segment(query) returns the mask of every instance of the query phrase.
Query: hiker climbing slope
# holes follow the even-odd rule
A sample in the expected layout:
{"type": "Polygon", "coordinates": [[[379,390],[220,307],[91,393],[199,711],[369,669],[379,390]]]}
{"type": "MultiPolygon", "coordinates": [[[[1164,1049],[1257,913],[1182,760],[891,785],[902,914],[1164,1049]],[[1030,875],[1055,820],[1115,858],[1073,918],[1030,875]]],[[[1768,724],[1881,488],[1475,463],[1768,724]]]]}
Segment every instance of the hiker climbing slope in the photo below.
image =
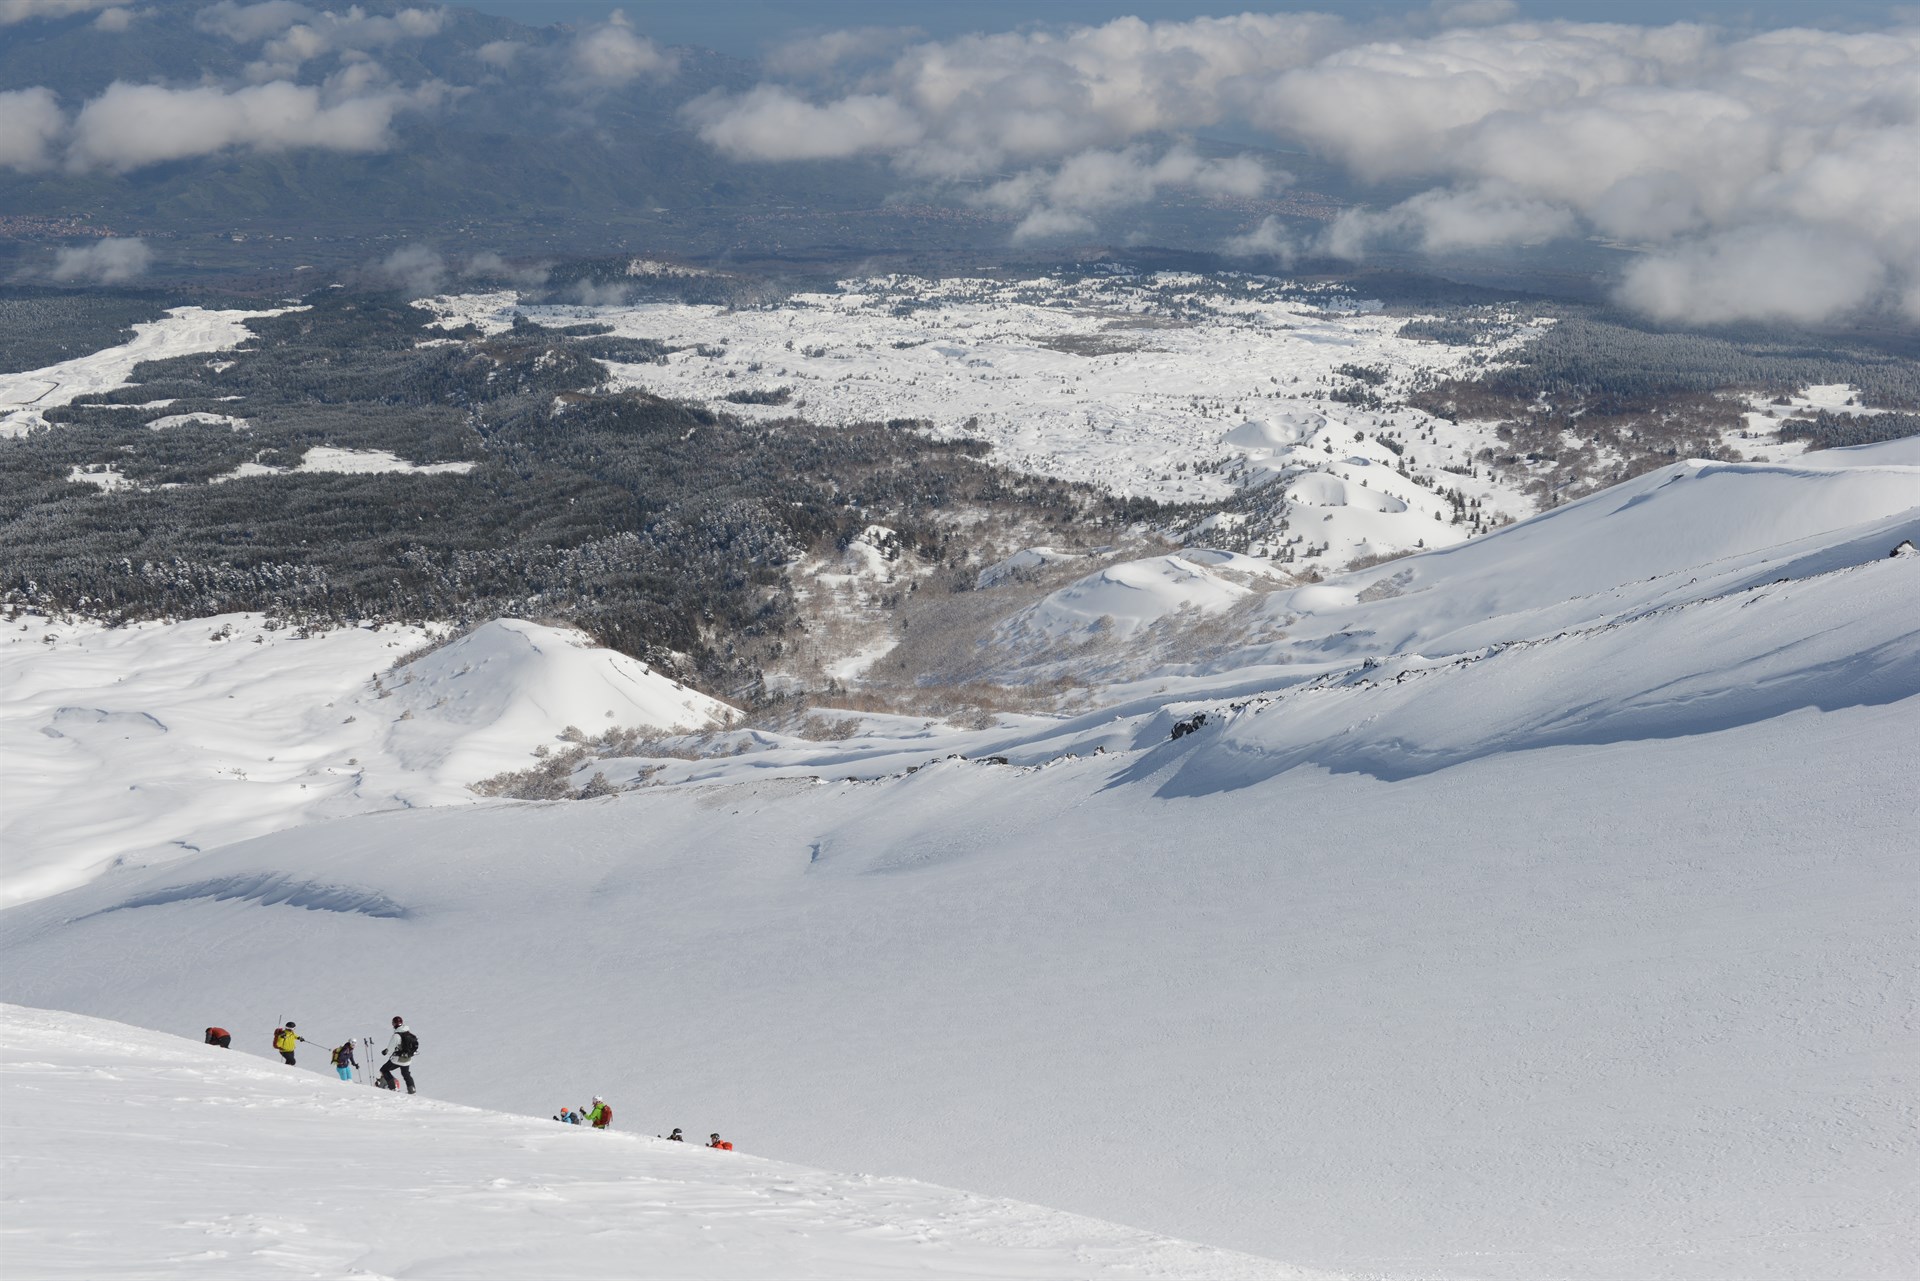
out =
{"type": "Polygon", "coordinates": [[[282,1026],[276,1028],[273,1037],[273,1048],[281,1054],[286,1064],[295,1066],[295,1053],[296,1045],[305,1039],[297,1035],[294,1022],[289,1020],[282,1026]]]}
{"type": "Polygon", "coordinates": [[[407,1093],[412,1094],[418,1092],[409,1066],[419,1047],[417,1036],[409,1029],[401,1016],[394,1016],[392,1020],[393,1032],[385,1051],[387,1060],[380,1069],[380,1087],[390,1090],[398,1089],[393,1075],[396,1067],[406,1083],[407,1093]]]}

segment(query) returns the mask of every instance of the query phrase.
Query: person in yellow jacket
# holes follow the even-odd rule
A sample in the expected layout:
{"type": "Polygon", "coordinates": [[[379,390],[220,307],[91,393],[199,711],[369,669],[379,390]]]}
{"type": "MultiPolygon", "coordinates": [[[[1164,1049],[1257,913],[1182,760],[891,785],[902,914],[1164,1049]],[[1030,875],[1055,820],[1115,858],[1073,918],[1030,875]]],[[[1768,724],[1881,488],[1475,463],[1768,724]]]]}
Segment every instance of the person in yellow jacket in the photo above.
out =
{"type": "Polygon", "coordinates": [[[280,1052],[287,1065],[295,1065],[295,1048],[297,1043],[305,1040],[295,1032],[295,1022],[289,1021],[274,1030],[272,1045],[274,1049],[280,1052]]]}

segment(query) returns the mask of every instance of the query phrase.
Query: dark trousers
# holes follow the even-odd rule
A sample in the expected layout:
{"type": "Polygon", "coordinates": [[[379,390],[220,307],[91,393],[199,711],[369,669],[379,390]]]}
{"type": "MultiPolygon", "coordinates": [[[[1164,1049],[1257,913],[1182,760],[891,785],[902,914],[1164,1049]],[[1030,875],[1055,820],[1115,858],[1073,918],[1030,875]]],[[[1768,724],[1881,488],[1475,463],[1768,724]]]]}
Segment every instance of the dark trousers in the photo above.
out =
{"type": "Polygon", "coordinates": [[[231,1034],[210,1038],[207,1043],[213,1045],[223,1048],[230,1048],[231,1038],[231,1034]]]}
{"type": "Polygon", "coordinates": [[[409,1065],[397,1063],[391,1059],[384,1063],[379,1075],[385,1088],[392,1089],[396,1088],[393,1074],[396,1068],[406,1082],[408,1092],[412,1094],[415,1090],[415,1085],[409,1065]]]}
{"type": "Polygon", "coordinates": [[[281,1051],[283,1059],[287,1065],[295,1065],[295,1056],[294,1051],[281,1051]]]}

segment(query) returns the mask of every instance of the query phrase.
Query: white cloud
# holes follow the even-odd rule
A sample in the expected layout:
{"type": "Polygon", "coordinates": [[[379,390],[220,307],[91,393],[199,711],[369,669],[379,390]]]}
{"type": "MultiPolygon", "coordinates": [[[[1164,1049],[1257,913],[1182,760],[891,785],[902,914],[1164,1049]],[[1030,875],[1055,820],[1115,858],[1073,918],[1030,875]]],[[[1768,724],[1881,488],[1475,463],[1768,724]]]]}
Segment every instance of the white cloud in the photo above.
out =
{"type": "Polygon", "coordinates": [[[313,19],[315,10],[293,0],[262,0],[258,3],[245,4],[232,0],[219,0],[195,14],[195,24],[202,30],[240,44],[251,44],[281,33],[295,24],[313,19]]]}
{"type": "MultiPolygon", "coordinates": [[[[1621,297],[1669,315],[1678,281],[1710,295],[1699,315],[1836,315],[1841,294],[1857,305],[1920,293],[1920,27],[1909,17],[1870,33],[1788,29],[1745,35],[1707,26],[1513,22],[1509,0],[1444,0],[1401,21],[1396,39],[1322,14],[1253,14],[1161,24],[1123,18],[1097,27],[1033,30],[911,44],[883,67],[844,74],[831,93],[772,82],[693,103],[686,116],[707,142],[736,159],[772,160],[877,154],[913,181],[989,183],[977,198],[1028,215],[1023,236],[1078,231],[1090,213],[1154,195],[1164,185],[1142,176],[1153,161],[1133,149],[1224,123],[1251,126],[1340,162],[1365,181],[1420,182],[1431,189],[1386,210],[1355,212],[1327,232],[1321,244],[1352,254],[1391,240],[1438,253],[1588,234],[1648,251],[1621,297]],[[1763,242],[1802,257],[1780,268],[1792,280],[1808,262],[1831,276],[1832,288],[1794,287],[1807,304],[1789,310],[1767,291],[1714,276],[1754,267],[1744,247],[1763,242]]],[[[820,37],[793,52],[790,70],[813,75],[870,55],[862,32],[836,43],[820,37]]],[[[1285,239],[1277,226],[1235,243],[1261,252],[1285,239]]]]}
{"type": "Polygon", "coordinates": [[[1888,268],[1868,246],[1821,229],[1787,225],[1745,228],[1670,247],[1636,261],[1625,273],[1619,292],[1620,300],[1655,319],[1709,324],[1751,319],[1823,322],[1844,314],[1880,294],[1888,282],[1888,268]]]}
{"type": "Polygon", "coordinates": [[[571,59],[575,72],[587,86],[621,86],[641,76],[666,76],[675,69],[675,60],[650,39],[635,32],[623,11],[615,9],[606,22],[587,28],[575,38],[571,51],[571,59]]]}
{"type": "Polygon", "coordinates": [[[43,169],[52,164],[54,148],[66,130],[67,122],[52,91],[43,86],[23,90],[0,91],[0,167],[27,170],[43,169]]]}
{"type": "Polygon", "coordinates": [[[851,62],[864,62],[895,51],[925,34],[918,28],[870,26],[822,33],[788,42],[764,55],[761,63],[775,75],[794,77],[819,76],[851,62]]]}
{"type": "Polygon", "coordinates": [[[260,60],[249,67],[249,75],[258,82],[294,76],[306,62],[333,54],[349,55],[383,49],[404,40],[427,38],[439,33],[450,16],[444,8],[409,7],[390,14],[369,14],[356,4],[344,10],[319,10],[288,0],[271,0],[245,5],[224,0],[196,14],[196,25],[239,44],[262,43],[260,60]]]}
{"type": "Polygon", "coordinates": [[[409,244],[395,250],[375,267],[376,274],[417,297],[439,293],[448,278],[448,265],[439,251],[427,245],[409,244]]]}
{"type": "Polygon", "coordinates": [[[97,29],[105,33],[114,34],[122,33],[130,29],[136,19],[146,16],[148,11],[143,9],[138,10],[121,7],[113,7],[101,12],[92,25],[97,29]]]}
{"type": "Polygon", "coordinates": [[[391,145],[390,124],[398,112],[429,106],[440,98],[440,86],[431,84],[409,91],[364,84],[378,72],[352,67],[346,76],[320,88],[281,81],[229,90],[209,86],[179,89],[117,82],[83,107],[74,122],[67,164],[72,169],[104,168],[123,172],[154,164],[240,148],[263,151],[309,148],[349,152],[377,152],[391,145]]]}
{"type": "Polygon", "coordinates": [[[974,203],[1016,212],[1029,211],[1014,233],[1017,241],[1068,233],[1085,234],[1095,227],[1088,215],[1149,201],[1171,189],[1183,189],[1214,197],[1252,197],[1267,191],[1276,180],[1261,162],[1246,156],[1215,160],[1201,158],[1188,148],[1178,145],[1156,156],[1144,145],[1116,150],[1092,150],[1075,155],[1053,169],[1036,168],[989,186],[972,198],[974,203]]]}
{"type": "Polygon", "coordinates": [[[1351,209],[1340,214],[1319,239],[1317,247],[1337,258],[1360,259],[1379,244],[1411,244],[1430,254],[1511,245],[1533,245],[1577,234],[1580,225],[1571,210],[1501,183],[1486,183],[1463,189],[1436,189],[1420,194],[1386,210],[1351,209]]]}
{"type": "Polygon", "coordinates": [[[691,103],[685,111],[709,143],[731,157],[760,160],[810,160],[848,157],[872,152],[896,152],[918,141],[923,126],[912,112],[890,96],[866,94],[848,96],[817,106],[785,89],[762,85],[741,96],[707,95],[691,103]]]}
{"type": "Polygon", "coordinates": [[[1284,264],[1291,264],[1301,252],[1300,242],[1277,217],[1268,216],[1252,231],[1228,239],[1223,246],[1225,252],[1233,256],[1250,257],[1270,256],[1278,259],[1284,264]]]}
{"type": "Polygon", "coordinates": [[[537,287],[546,283],[550,275],[549,265],[537,263],[513,263],[492,251],[482,251],[470,257],[460,273],[466,277],[481,277],[498,280],[504,280],[522,287],[537,287]]]}
{"type": "Polygon", "coordinates": [[[7,26],[30,20],[59,18],[92,12],[112,6],[118,0],[0,0],[0,26],[7,26]]]}
{"type": "Polygon", "coordinates": [[[484,43],[476,52],[475,56],[485,64],[499,68],[509,67],[524,50],[526,46],[508,39],[484,43]]]}
{"type": "Polygon", "coordinates": [[[58,249],[52,273],[53,278],[60,281],[87,280],[102,283],[118,283],[141,276],[148,270],[152,256],[148,246],[140,239],[108,237],[84,246],[58,249]]]}
{"type": "Polygon", "coordinates": [[[782,88],[761,86],[744,94],[706,99],[690,117],[705,139],[737,158],[769,160],[805,158],[820,155],[819,124],[852,117],[886,122],[855,150],[885,150],[913,175],[978,179],[1010,166],[1043,163],[1096,147],[1123,145],[1145,134],[1199,128],[1235,115],[1250,78],[1307,62],[1341,40],[1342,21],[1323,15],[1244,15],[1155,24],[1128,17],[1098,27],[979,36],[913,45],[870,80],[819,103],[782,88]]]}

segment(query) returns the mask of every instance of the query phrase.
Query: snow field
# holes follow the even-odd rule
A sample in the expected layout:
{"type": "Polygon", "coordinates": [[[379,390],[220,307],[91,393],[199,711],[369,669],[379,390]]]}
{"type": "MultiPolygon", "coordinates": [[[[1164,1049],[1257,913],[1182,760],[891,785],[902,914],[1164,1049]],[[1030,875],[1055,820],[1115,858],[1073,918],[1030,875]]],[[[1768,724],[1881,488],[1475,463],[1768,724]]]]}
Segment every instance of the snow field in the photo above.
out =
{"type": "Polygon", "coordinates": [[[1234,772],[1254,744],[1207,738],[1031,772],[953,761],[889,783],[783,782],[653,790],[585,805],[411,811],[299,828],[10,911],[4,950],[10,997],[185,1030],[218,1020],[250,1045],[288,1015],[323,1037],[350,1035],[404,1011],[429,1048],[414,1066],[427,1095],[539,1114],[598,1091],[634,1129],[717,1128],[756,1153],[963,1185],[1330,1270],[1389,1276],[1731,1278],[1912,1275],[1914,1181],[1903,1015],[1913,998],[1911,801],[1858,766],[1911,756],[1920,701],[1913,697],[1700,734],[1496,753],[1394,782],[1306,767],[1255,779],[1234,772]],[[1223,791],[1154,786],[1210,765],[1223,791]]]}
{"type": "Polygon", "coordinates": [[[81,395],[102,393],[126,386],[133,369],[139,362],[199,353],[231,350],[253,337],[245,323],[250,319],[281,314],[294,308],[265,311],[213,310],[191,306],[171,309],[162,319],[134,324],[135,337],[127,343],[41,369],[15,374],[0,374],[0,438],[17,436],[49,426],[40,410],[68,404],[81,395]]]}
{"type": "Polygon", "coordinates": [[[9,1124],[4,1189],[0,1194],[10,1276],[111,1278],[294,1277],[628,1278],[639,1274],[693,1278],[1231,1278],[1311,1281],[1314,1274],[1061,1213],[899,1179],[839,1174],[619,1132],[595,1133],[537,1118],[485,1112],[422,1098],[394,1098],[232,1051],[70,1014],[0,1005],[0,1076],[9,1124]]]}
{"type": "Polygon", "coordinates": [[[1361,556],[1465,539],[1435,488],[1459,488],[1484,502],[1487,517],[1527,515],[1531,500],[1440,467],[1468,465],[1482,434],[1408,409],[1363,410],[1325,400],[1346,364],[1381,369],[1397,388],[1422,375],[1445,376],[1518,346],[1533,330],[1485,348],[1458,348],[1397,337],[1403,319],[1328,307],[1343,299],[1273,281],[1254,298],[1231,294],[1206,277],[1165,274],[1077,281],[884,278],[844,281],[839,292],[796,296],[776,309],[750,310],[668,303],[594,307],[520,306],[514,293],[444,296],[420,301],[450,328],[470,323],[498,333],[520,312],[552,325],[592,320],[678,348],[663,365],[610,364],[616,383],[754,418],[801,416],[828,423],[905,418],[926,421],[935,433],[987,439],[1001,465],[1174,502],[1217,500],[1281,476],[1320,472],[1340,484],[1311,488],[1293,528],[1303,561],[1337,566],[1361,556]],[[1371,438],[1384,430],[1404,435],[1410,472],[1431,481],[1432,489],[1396,474],[1400,458],[1371,438]],[[786,388],[793,396],[780,406],[732,403],[728,394],[786,388]]]}
{"type": "MultiPolygon", "coordinates": [[[[1920,557],[1887,555],[1920,532],[1920,441],[1902,441],[1771,464],[1687,461],[1462,545],[1224,606],[1254,612],[1238,647],[1180,648],[1209,624],[1175,574],[1249,585],[1259,567],[1199,555],[1131,587],[1091,578],[1050,607],[1090,609],[1095,591],[1158,599],[1122,648],[1168,647],[1077,718],[1009,717],[982,731],[874,716],[850,739],[819,743],[741,731],[745,754],[585,764],[648,787],[585,804],[430,807],[304,823],[154,866],[125,868],[6,912],[0,959],[8,999],[178,1030],[219,1022],[255,1046],[285,1016],[341,1040],[403,1009],[429,1048],[416,1067],[429,1096],[541,1115],[598,1091],[636,1128],[719,1128],[758,1154],[933,1179],[1351,1275],[1688,1280],[1915,1275],[1920,1158],[1911,1121],[1915,807],[1898,767],[1920,755],[1920,557]]],[[[497,724],[495,685],[527,693],[561,653],[509,627],[464,653],[449,645],[359,697],[380,719],[385,768],[431,778],[473,726],[497,724]],[[389,707],[423,708],[444,726],[413,745],[389,707]]],[[[41,693],[4,743],[10,764],[44,732],[155,740],[126,704],[41,693]]],[[[26,788],[48,833],[106,796],[99,768],[62,791],[26,788]]],[[[17,670],[41,683],[79,668],[60,642],[16,655],[17,670]]],[[[876,569],[881,538],[849,560],[849,580],[876,569]]],[[[101,670],[150,679],[130,648],[101,670]]]]}
{"type": "Polygon", "coordinates": [[[0,625],[0,750],[8,764],[0,838],[7,850],[0,902],[15,902],[64,889],[125,861],[165,860],[300,822],[387,807],[471,802],[469,783],[532,764],[535,746],[562,746],[555,737],[570,726],[595,735],[610,729],[703,728],[734,712],[625,656],[587,646],[578,633],[510,620],[491,623],[393,673],[385,669],[432,639],[420,628],[348,628],[311,635],[265,627],[257,616],[238,615],[169,624],[148,623],[113,629],[28,616],[0,625]]]}

